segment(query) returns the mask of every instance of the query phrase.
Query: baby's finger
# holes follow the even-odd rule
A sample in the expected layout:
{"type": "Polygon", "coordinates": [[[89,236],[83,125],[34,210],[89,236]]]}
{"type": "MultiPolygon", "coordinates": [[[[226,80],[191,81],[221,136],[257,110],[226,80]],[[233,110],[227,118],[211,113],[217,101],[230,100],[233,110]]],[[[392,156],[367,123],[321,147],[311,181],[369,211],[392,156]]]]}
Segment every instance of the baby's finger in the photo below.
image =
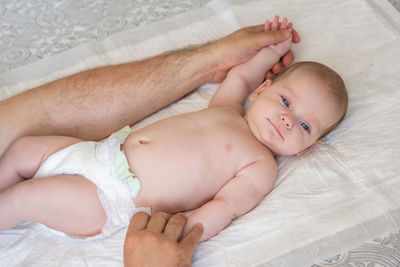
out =
{"type": "Polygon", "coordinates": [[[271,30],[271,26],[269,20],[266,20],[265,24],[264,25],[264,31],[267,31],[271,30]]]}
{"type": "Polygon", "coordinates": [[[272,23],[271,30],[277,30],[279,26],[279,16],[276,15],[274,18],[273,22],[272,23]]]}
{"type": "Polygon", "coordinates": [[[280,26],[280,29],[287,29],[288,24],[287,26],[287,24],[288,20],[285,16],[285,18],[283,18],[283,20],[280,26]]]}

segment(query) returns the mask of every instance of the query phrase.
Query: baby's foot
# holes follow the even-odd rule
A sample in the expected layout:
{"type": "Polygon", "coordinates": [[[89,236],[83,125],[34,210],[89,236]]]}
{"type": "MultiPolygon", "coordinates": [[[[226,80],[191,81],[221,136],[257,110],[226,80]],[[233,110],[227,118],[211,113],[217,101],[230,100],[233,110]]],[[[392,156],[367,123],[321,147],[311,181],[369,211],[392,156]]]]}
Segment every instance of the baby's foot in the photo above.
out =
{"type": "MultiPolygon", "coordinates": [[[[292,23],[287,24],[289,23],[288,22],[287,18],[283,18],[283,20],[281,24],[279,21],[279,16],[275,16],[273,22],[271,23],[267,20],[264,26],[264,30],[267,31],[273,31],[285,29],[292,29],[292,23]]],[[[288,39],[279,43],[272,45],[268,46],[271,48],[276,52],[278,53],[280,57],[281,57],[287,53],[288,50],[289,52],[291,41],[292,41],[292,37],[291,35],[288,39]]]]}

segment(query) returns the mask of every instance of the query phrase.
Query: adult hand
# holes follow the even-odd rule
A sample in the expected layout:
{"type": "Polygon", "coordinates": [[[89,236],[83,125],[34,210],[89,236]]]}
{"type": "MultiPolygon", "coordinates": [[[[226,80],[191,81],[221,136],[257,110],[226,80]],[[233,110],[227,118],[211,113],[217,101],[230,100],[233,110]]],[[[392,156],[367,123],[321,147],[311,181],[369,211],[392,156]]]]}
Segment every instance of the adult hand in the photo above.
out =
{"type": "MultiPolygon", "coordinates": [[[[206,46],[213,53],[216,60],[214,73],[211,82],[221,82],[226,77],[227,73],[231,68],[248,60],[256,54],[263,47],[283,41],[292,36],[292,42],[296,43],[300,42],[300,37],[294,29],[290,29],[273,31],[264,31],[264,24],[243,28],[217,41],[206,46]]],[[[281,61],[273,66],[272,71],[275,74],[280,72],[283,67],[289,66],[292,63],[294,56],[290,50],[282,57],[281,61]]]]}
{"type": "Polygon", "coordinates": [[[143,212],[138,212],[133,216],[129,226],[124,245],[124,263],[125,267],[144,266],[191,266],[191,258],[195,248],[204,230],[200,224],[194,226],[190,232],[180,240],[181,235],[185,224],[187,220],[186,216],[182,214],[176,214],[172,216],[166,213],[158,212],[151,216],[143,212]]]}

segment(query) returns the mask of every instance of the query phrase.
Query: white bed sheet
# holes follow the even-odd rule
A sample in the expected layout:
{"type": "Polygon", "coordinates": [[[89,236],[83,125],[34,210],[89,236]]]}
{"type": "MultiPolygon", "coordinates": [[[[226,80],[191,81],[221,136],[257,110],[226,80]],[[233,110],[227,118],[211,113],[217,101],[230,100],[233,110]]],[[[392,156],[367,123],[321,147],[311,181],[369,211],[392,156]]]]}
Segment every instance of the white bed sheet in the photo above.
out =
{"type": "MultiPolygon", "coordinates": [[[[300,158],[279,158],[279,178],[274,189],[257,208],[236,220],[216,237],[199,245],[194,255],[194,266],[306,266],[356,246],[372,238],[400,229],[400,100],[400,81],[398,77],[400,57],[400,26],[390,19],[372,2],[360,0],[331,0],[327,1],[309,0],[229,1],[217,0],[204,7],[162,22],[115,34],[100,42],[84,44],[67,51],[0,74],[0,100],[32,87],[92,67],[119,63],[146,57],[168,50],[204,42],[221,37],[243,26],[260,23],[276,14],[289,17],[303,37],[302,43],[293,47],[297,60],[315,60],[331,66],[342,75],[347,85],[350,99],[348,114],[342,124],[325,138],[324,142],[311,152],[300,158]]],[[[66,240],[52,235],[38,224],[26,222],[12,230],[0,232],[0,266],[122,266],[122,247],[126,229],[121,230],[111,237],[102,240],[86,242],[66,240]]],[[[181,100],[137,124],[136,128],[165,117],[206,107],[209,99],[217,85],[208,84],[181,100]]]]}

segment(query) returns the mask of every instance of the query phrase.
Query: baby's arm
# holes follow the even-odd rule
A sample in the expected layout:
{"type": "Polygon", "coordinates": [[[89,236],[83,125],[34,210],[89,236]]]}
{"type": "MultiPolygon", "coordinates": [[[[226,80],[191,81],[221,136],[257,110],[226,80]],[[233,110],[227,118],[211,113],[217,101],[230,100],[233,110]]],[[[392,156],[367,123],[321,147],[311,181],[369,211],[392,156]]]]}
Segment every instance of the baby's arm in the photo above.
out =
{"type": "MultiPolygon", "coordinates": [[[[233,68],[229,72],[226,78],[222,83],[213,97],[210,102],[209,107],[224,106],[234,106],[239,108],[242,110],[243,105],[249,94],[263,81],[265,74],[290,48],[292,37],[290,36],[287,40],[279,43],[262,49],[252,58],[248,61],[233,68]]],[[[292,28],[291,24],[287,25],[287,20],[285,17],[280,25],[279,22],[279,18],[277,15],[271,25],[268,20],[265,25],[265,31],[272,30],[292,28]]]]}
{"type": "Polygon", "coordinates": [[[277,167],[276,162],[272,159],[264,159],[253,163],[243,169],[233,178],[218,191],[213,200],[206,203],[189,216],[184,233],[186,233],[198,223],[202,223],[204,230],[200,242],[207,240],[215,235],[231,223],[233,219],[246,213],[255,207],[265,196],[272,188],[277,176],[277,167]]]}

